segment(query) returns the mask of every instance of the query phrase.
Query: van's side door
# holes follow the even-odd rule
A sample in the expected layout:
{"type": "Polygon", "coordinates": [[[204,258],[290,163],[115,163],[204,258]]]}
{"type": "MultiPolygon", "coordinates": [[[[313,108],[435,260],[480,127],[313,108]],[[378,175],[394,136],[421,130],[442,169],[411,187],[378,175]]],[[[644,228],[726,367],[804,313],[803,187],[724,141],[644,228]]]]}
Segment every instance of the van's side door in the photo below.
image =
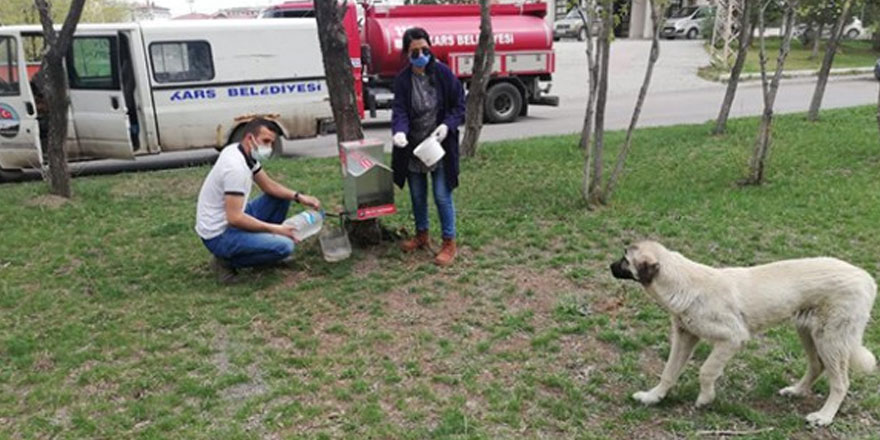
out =
{"type": "Polygon", "coordinates": [[[76,34],[67,55],[66,64],[68,75],[72,113],[82,155],[98,158],[115,158],[130,159],[134,157],[129,121],[122,86],[119,62],[119,37],[115,31],[76,34]]]}
{"type": "Polygon", "coordinates": [[[18,32],[0,29],[0,169],[39,168],[42,163],[39,128],[36,107],[29,81],[21,38],[18,32]]]}

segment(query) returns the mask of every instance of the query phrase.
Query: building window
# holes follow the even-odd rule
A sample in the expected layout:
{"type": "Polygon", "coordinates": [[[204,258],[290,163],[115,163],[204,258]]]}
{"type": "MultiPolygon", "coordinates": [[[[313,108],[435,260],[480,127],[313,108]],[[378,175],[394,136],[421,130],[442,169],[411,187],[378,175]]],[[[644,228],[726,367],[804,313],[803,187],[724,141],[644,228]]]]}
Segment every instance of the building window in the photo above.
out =
{"type": "Polygon", "coordinates": [[[209,43],[202,41],[187,41],[185,42],[172,42],[154,43],[150,45],[151,60],[153,68],[153,77],[157,83],[164,83],[206,81],[214,78],[214,72],[211,49],[209,43]]]}

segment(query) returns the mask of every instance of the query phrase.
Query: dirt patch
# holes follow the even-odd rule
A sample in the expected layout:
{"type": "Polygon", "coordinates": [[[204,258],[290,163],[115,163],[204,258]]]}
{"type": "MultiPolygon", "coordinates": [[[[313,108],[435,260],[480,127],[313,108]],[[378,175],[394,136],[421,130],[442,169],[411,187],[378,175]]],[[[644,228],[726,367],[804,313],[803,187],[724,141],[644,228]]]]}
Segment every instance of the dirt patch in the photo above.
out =
{"type": "Polygon", "coordinates": [[[53,369],[55,365],[54,360],[51,355],[48,351],[43,351],[38,353],[35,360],[34,359],[33,367],[35,371],[45,372],[49,371],[53,369]]]}
{"type": "Polygon", "coordinates": [[[70,199],[55,195],[48,194],[46,195],[42,195],[25,202],[26,205],[32,207],[36,207],[52,209],[57,209],[62,207],[71,202],[70,199]]]}

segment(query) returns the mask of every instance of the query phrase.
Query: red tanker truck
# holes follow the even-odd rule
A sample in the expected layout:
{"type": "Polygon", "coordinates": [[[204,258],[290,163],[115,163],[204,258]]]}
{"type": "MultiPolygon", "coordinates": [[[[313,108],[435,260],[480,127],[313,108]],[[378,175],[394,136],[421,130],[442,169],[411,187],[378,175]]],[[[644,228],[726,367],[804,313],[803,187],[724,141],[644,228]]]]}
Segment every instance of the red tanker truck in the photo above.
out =
{"type": "MultiPolygon", "coordinates": [[[[416,26],[424,28],[431,36],[432,51],[438,59],[447,64],[463,81],[471,76],[479,34],[480,10],[478,5],[387,5],[366,3],[356,5],[350,4],[344,22],[347,33],[355,76],[363,86],[359,99],[374,118],[378,109],[389,109],[393,100],[392,83],[394,77],[404,66],[407,60],[401,55],[403,34],[408,28],[416,26]]],[[[552,29],[545,20],[546,3],[521,3],[491,5],[491,13],[496,55],[485,108],[486,121],[496,123],[511,122],[527,114],[529,105],[558,105],[558,97],[548,95],[552,73],[555,68],[552,29]]],[[[312,1],[289,1],[269,8],[262,13],[263,18],[314,17],[312,1]]]]}

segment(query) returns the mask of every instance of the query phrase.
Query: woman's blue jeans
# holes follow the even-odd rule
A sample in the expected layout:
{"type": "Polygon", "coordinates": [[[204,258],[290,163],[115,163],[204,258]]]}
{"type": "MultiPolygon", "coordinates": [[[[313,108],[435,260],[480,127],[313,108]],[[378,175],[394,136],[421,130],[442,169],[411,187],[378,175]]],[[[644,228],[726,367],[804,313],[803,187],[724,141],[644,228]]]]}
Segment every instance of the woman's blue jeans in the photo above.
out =
{"type": "MultiPolygon", "coordinates": [[[[456,238],[455,209],[451,190],[448,185],[442,164],[431,173],[434,198],[440,218],[443,238],[452,239],[456,238]]],[[[429,225],[427,190],[427,174],[409,171],[408,179],[416,229],[418,231],[428,231],[429,225]]]]}
{"type": "MultiPolygon", "coordinates": [[[[229,226],[221,235],[207,240],[203,240],[206,247],[218,258],[228,261],[232,267],[237,268],[264,265],[279,261],[291,255],[294,249],[294,242],[290,238],[270,233],[246,231],[229,226]]],[[[265,194],[249,202],[244,212],[262,221],[269,223],[280,224],[285,220],[290,205],[290,201],[265,194]]]]}

